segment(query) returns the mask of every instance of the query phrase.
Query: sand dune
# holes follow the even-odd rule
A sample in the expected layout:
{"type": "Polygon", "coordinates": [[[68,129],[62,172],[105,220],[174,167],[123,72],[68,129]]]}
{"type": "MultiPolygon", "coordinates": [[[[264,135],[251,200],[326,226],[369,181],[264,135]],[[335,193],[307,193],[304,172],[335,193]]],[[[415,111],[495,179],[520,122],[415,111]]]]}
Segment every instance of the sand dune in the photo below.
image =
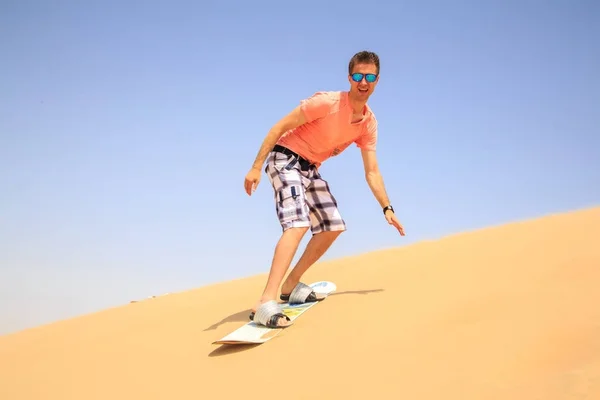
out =
{"type": "Polygon", "coordinates": [[[117,308],[0,337],[0,400],[232,399],[243,398],[320,399],[468,399],[503,400],[600,399],[600,208],[591,208],[448,237],[441,240],[317,264],[308,274],[305,281],[326,279],[337,282],[338,292],[297,320],[295,325],[265,344],[257,346],[215,346],[210,343],[246,322],[249,308],[264,284],[264,276],[252,277],[134,303],[117,308]]]}

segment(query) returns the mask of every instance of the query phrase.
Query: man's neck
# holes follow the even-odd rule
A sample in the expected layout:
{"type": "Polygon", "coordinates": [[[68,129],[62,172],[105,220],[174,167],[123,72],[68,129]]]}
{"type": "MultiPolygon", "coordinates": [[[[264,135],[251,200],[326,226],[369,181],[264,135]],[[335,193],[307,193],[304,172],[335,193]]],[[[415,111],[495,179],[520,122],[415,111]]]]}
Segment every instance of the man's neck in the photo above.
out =
{"type": "Polygon", "coordinates": [[[362,101],[354,99],[351,93],[349,92],[348,96],[350,105],[352,109],[355,114],[362,114],[364,110],[367,100],[362,101]]]}

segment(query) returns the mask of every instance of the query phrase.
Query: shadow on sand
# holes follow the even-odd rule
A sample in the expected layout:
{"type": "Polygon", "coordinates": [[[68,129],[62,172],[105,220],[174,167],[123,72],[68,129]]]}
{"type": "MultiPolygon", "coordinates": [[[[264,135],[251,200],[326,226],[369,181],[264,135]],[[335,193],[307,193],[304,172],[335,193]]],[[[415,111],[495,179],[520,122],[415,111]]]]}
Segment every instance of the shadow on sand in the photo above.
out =
{"type": "MultiPolygon", "coordinates": [[[[232,345],[224,344],[213,351],[207,356],[211,357],[220,356],[236,353],[254,348],[261,344],[240,344],[232,345]]],[[[214,330],[224,323],[235,322],[250,322],[248,317],[251,309],[247,309],[230,315],[205,329],[204,331],[214,330]]],[[[372,293],[376,293],[384,291],[384,289],[370,289],[366,290],[351,290],[332,293],[330,296],[350,295],[367,295],[372,293]]]]}

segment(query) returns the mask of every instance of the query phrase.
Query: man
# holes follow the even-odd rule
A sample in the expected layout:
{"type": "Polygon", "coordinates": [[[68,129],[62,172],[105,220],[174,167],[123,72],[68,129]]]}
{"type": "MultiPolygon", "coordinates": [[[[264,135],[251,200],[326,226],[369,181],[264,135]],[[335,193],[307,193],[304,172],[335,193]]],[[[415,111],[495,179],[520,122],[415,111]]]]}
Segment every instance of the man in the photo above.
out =
{"type": "Polygon", "coordinates": [[[300,280],[306,270],[318,260],[347,227],[337,208],[337,202],[317,169],[326,159],[339,154],[354,142],[361,150],[366,180],[375,197],[381,206],[386,220],[404,236],[404,231],[396,216],[387,196],[376,159],[377,123],[375,116],[367,103],[379,80],[380,61],[376,53],[363,51],[354,55],[349,62],[349,77],[350,89],[346,92],[318,92],[309,98],[302,100],[298,106],[273,126],[264,140],[253,165],[245,178],[245,191],[249,196],[255,191],[260,181],[263,165],[266,159],[265,171],[273,187],[276,209],[283,231],[276,247],[268,279],[262,295],[252,310],[250,318],[260,324],[270,327],[285,327],[290,325],[290,320],[282,312],[280,304],[275,300],[279,287],[305,233],[310,228],[313,235],[302,256],[281,287],[281,299],[293,303],[322,300],[300,280]]]}

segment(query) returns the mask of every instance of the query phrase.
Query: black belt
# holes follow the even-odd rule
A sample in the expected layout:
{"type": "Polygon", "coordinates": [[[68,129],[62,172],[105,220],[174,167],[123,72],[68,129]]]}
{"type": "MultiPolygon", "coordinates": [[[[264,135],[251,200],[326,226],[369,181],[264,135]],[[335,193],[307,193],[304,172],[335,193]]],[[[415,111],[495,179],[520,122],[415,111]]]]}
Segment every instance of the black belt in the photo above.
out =
{"type": "Polygon", "coordinates": [[[300,155],[293,151],[283,146],[276,144],[273,149],[273,151],[282,153],[284,154],[293,156],[297,158],[300,164],[302,170],[308,170],[311,165],[314,165],[311,162],[300,156],[300,155]]]}

